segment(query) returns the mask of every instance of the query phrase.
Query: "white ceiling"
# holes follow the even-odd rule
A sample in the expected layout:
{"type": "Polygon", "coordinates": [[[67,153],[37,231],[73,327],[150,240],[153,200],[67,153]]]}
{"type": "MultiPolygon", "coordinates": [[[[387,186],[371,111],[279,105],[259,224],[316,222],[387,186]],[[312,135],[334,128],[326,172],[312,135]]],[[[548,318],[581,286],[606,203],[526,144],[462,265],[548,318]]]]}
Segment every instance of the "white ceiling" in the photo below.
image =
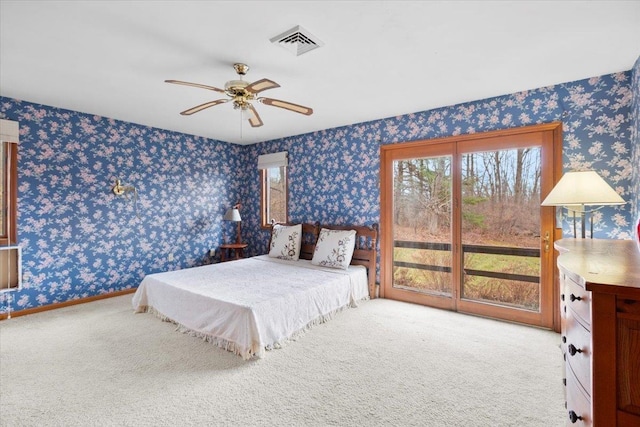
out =
{"type": "Polygon", "coordinates": [[[631,69],[640,52],[640,1],[190,1],[0,1],[0,95],[239,144],[247,144],[394,116],[631,69]],[[228,102],[187,117],[178,112],[225,95],[202,89],[164,83],[169,78],[220,87],[236,76],[231,64],[242,61],[251,67],[245,80],[268,78],[282,85],[261,94],[314,108],[313,116],[305,116],[267,105],[255,105],[265,125],[253,129],[228,102]],[[322,41],[324,46],[298,57],[269,39],[299,24],[322,41]]]}

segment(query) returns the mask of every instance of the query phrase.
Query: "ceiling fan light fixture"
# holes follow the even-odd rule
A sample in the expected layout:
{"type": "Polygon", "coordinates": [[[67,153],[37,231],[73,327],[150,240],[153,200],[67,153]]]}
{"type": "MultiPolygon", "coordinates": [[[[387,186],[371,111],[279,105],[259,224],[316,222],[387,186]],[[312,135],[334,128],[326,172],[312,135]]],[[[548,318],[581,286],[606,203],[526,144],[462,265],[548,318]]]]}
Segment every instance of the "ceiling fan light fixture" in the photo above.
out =
{"type": "Polygon", "coordinates": [[[233,101],[233,105],[234,109],[238,109],[244,111],[248,109],[251,105],[245,97],[236,97],[233,101]]]}

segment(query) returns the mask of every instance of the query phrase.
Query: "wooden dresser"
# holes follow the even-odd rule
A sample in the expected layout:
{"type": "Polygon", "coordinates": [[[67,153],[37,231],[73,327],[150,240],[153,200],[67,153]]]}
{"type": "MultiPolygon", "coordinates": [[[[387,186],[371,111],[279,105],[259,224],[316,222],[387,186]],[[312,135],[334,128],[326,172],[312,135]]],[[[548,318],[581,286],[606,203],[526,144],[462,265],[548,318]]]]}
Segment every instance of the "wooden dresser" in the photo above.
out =
{"type": "Polygon", "coordinates": [[[576,239],[561,239],[554,244],[559,253],[558,259],[561,299],[561,337],[565,366],[567,425],[606,427],[640,427],[640,253],[635,242],[628,240],[576,239]]]}

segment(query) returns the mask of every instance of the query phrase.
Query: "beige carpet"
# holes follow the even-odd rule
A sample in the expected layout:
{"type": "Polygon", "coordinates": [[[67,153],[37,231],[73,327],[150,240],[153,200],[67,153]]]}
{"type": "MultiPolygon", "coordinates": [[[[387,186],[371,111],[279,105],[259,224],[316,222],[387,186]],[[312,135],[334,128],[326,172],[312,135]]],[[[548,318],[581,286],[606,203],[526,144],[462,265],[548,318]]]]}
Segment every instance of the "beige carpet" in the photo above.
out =
{"type": "Polygon", "coordinates": [[[281,349],[267,352],[265,359],[245,361],[206,342],[175,331],[173,325],[148,314],[133,314],[130,304],[131,294],[0,322],[0,422],[2,426],[253,426],[564,426],[565,420],[559,336],[552,332],[387,300],[364,301],[358,308],[346,310],[281,349]]]}

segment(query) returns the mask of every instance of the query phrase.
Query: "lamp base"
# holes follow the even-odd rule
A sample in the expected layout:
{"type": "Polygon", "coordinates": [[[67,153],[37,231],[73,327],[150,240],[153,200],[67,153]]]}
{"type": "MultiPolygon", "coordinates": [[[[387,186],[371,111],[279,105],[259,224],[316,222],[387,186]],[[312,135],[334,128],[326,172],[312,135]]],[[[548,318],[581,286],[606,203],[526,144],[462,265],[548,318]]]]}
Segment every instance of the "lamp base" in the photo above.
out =
{"type": "Polygon", "coordinates": [[[240,244],[242,243],[241,232],[241,221],[238,221],[237,224],[237,239],[236,243],[240,244]]]}

